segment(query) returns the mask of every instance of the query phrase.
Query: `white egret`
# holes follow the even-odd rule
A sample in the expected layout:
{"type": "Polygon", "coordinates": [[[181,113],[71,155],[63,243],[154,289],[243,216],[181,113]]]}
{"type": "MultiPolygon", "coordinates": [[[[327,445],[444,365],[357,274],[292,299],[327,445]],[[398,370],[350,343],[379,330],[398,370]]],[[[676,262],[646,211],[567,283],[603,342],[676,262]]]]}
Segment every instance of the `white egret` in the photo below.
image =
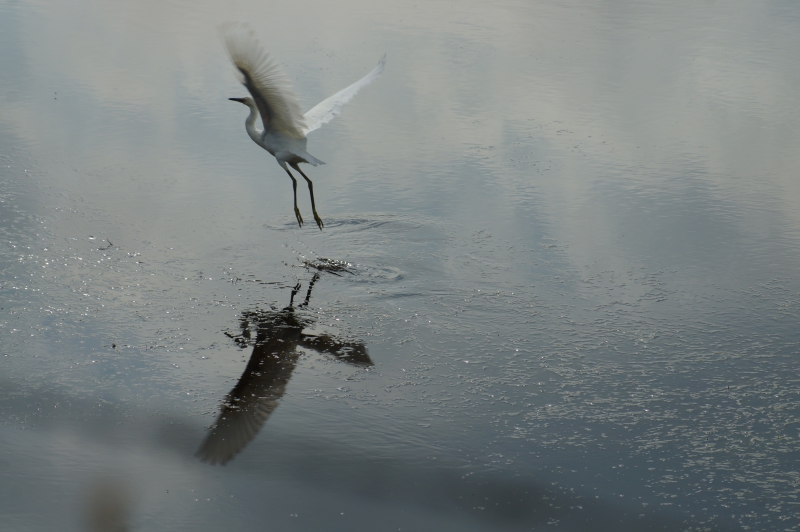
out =
{"type": "Polygon", "coordinates": [[[318,227],[322,229],[324,225],[316,210],[312,181],[299,168],[299,163],[306,163],[315,166],[325,163],[306,152],[307,135],[340,114],[344,105],[348,102],[365,86],[376,80],[384,70],[385,54],[374,69],[358,81],[324,100],[303,114],[289,80],[280,67],[260,46],[252,31],[245,24],[229,24],[220,27],[230,57],[251,97],[229,99],[246,105],[251,109],[245,123],[247,133],[253,141],[274,156],[279,164],[292,179],[294,196],[294,209],[298,223],[302,228],[303,220],[297,205],[296,193],[297,181],[290,171],[287,165],[301,174],[308,184],[313,214],[318,227]],[[264,130],[257,130],[255,123],[260,115],[264,130]]]}

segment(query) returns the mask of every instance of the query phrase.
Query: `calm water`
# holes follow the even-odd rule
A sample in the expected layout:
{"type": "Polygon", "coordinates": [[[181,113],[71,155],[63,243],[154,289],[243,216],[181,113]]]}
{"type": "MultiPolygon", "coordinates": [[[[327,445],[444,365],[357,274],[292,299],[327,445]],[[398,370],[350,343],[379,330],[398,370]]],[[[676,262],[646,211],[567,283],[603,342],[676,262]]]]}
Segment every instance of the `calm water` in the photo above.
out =
{"type": "MultiPolygon", "coordinates": [[[[123,521],[132,530],[364,530],[800,530],[800,332],[800,292],[799,7],[793,2],[344,2],[78,2],[0,2],[0,396],[0,513],[6,530],[107,530],[123,521]],[[247,109],[226,99],[243,96],[215,29],[225,20],[247,20],[288,73],[305,109],[368,72],[386,51],[387,71],[346,106],[344,114],[309,137],[309,152],[328,163],[309,170],[325,230],[294,222],[290,182],[273,158],[250,141],[243,128],[247,109]]],[[[300,209],[311,220],[307,194],[301,186],[300,209]]]]}

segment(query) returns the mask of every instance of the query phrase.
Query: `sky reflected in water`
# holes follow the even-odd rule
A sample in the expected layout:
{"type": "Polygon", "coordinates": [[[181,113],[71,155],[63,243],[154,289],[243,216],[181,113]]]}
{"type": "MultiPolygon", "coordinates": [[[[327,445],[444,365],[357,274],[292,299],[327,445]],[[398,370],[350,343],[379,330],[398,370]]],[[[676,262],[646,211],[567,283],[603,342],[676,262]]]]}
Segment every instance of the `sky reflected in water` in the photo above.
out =
{"type": "MultiPolygon", "coordinates": [[[[800,398],[798,348],[800,201],[797,89],[800,9],[790,2],[445,3],[347,2],[75,2],[0,2],[0,93],[5,111],[0,118],[0,384],[1,514],[11,530],[254,530],[794,530],[798,528],[800,398]],[[307,168],[325,228],[296,227],[289,177],[243,130],[247,110],[227,98],[243,96],[216,29],[227,20],[247,21],[291,78],[304,110],[368,73],[385,51],[386,72],[345,107],[343,115],[309,135],[308,151],[328,164],[307,168]]],[[[310,214],[307,195],[300,194],[300,210],[310,214]]]]}

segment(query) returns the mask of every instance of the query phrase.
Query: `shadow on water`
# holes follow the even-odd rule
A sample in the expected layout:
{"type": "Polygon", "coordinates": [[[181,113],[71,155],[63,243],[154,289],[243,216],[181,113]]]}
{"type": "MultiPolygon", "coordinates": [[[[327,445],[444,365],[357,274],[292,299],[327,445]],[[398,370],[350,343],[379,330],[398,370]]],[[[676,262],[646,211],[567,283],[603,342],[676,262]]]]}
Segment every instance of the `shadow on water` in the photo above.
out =
{"type": "MultiPolygon", "coordinates": [[[[278,406],[301,354],[299,348],[310,350],[325,354],[352,365],[364,367],[373,365],[363,342],[344,340],[327,334],[313,335],[302,332],[313,324],[315,319],[297,314],[294,299],[301,287],[299,282],[292,290],[289,305],[282,309],[244,311],[240,319],[241,335],[227,334],[242,348],[253,346],[252,354],[245,370],[236,385],[225,398],[219,416],[196,454],[203,461],[213,464],[225,464],[231,460],[250,443],[278,406]]],[[[321,274],[316,272],[309,284],[304,301],[297,308],[307,307],[313,288],[321,274]]]]}

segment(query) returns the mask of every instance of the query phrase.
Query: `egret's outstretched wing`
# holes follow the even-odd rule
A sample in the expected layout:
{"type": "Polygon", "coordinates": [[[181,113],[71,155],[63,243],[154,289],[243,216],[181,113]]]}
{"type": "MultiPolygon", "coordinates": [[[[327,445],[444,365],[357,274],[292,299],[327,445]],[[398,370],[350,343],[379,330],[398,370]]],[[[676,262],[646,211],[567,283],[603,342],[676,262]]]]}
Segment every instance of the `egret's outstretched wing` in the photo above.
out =
{"type": "Polygon", "coordinates": [[[375,68],[369,73],[358,81],[324,100],[305,113],[306,128],[303,130],[306,135],[332,120],[336,116],[341,114],[343,106],[351,100],[362,88],[376,80],[382,73],[384,69],[386,60],[386,55],[384,54],[375,68]]]}
{"type": "Polygon", "coordinates": [[[241,76],[241,80],[255,101],[262,119],[265,131],[276,130],[295,138],[304,138],[305,120],[290,81],[281,68],[262,48],[252,32],[246,24],[226,23],[219,28],[231,59],[241,76]]]}

